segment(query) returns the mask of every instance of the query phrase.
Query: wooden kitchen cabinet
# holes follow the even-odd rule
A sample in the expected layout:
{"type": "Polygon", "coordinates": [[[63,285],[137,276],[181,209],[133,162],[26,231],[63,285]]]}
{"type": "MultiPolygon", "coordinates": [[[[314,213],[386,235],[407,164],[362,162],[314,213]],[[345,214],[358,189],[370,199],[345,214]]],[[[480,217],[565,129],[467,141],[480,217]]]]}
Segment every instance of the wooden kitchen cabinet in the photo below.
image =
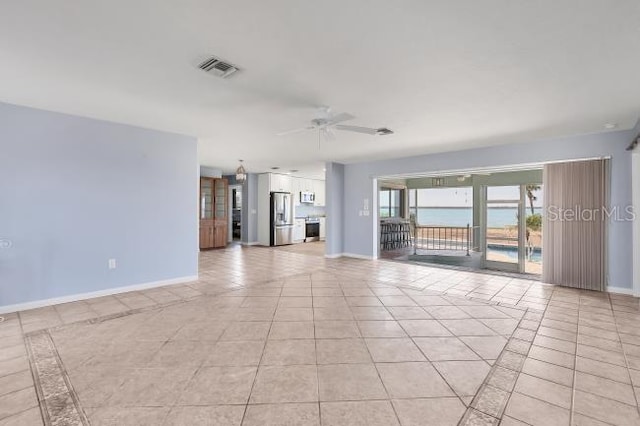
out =
{"type": "Polygon", "coordinates": [[[225,247],[227,243],[228,223],[228,183],[227,179],[202,177],[200,180],[200,200],[199,211],[200,227],[199,240],[201,249],[225,247]]]}

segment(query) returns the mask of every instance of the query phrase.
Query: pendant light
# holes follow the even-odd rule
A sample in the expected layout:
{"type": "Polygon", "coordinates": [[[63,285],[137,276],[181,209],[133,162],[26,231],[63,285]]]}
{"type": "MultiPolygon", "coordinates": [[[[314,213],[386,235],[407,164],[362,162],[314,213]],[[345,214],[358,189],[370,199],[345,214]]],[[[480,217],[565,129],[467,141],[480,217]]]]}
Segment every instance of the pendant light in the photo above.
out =
{"type": "Polygon", "coordinates": [[[236,182],[239,184],[243,184],[246,180],[247,175],[244,167],[243,166],[243,160],[239,160],[240,164],[240,165],[236,170],[236,182]]]}

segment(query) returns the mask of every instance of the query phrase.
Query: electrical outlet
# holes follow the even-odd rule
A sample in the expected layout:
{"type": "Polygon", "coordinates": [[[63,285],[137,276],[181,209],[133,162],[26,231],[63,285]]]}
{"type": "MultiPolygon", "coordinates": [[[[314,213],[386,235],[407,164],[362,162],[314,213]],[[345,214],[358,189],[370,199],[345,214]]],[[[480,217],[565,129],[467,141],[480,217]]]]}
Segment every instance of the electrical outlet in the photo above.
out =
{"type": "Polygon", "coordinates": [[[116,259],[109,259],[108,262],[108,268],[111,269],[116,269],[116,259]]]}

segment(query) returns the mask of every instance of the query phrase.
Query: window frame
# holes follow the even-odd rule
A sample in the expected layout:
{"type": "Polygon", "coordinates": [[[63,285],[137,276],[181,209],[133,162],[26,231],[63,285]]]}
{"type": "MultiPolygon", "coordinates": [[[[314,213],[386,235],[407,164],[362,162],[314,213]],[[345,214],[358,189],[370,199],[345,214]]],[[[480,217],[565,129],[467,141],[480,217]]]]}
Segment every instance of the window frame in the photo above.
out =
{"type": "Polygon", "coordinates": [[[378,192],[379,212],[380,218],[389,219],[405,218],[406,212],[405,204],[407,188],[402,188],[380,187],[378,192]],[[384,207],[380,201],[383,192],[388,192],[387,205],[384,207]],[[392,203],[392,195],[396,190],[398,194],[398,201],[397,205],[392,203]],[[391,214],[397,209],[398,213],[396,216],[391,214]],[[386,211],[387,215],[382,215],[383,211],[386,211]]]}

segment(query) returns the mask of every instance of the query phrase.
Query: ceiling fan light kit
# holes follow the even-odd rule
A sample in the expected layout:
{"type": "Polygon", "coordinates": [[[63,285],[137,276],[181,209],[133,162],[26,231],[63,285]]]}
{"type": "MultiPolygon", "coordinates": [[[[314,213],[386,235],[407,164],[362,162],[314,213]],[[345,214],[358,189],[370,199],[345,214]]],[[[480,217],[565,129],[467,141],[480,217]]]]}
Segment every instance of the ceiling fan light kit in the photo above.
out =
{"type": "Polygon", "coordinates": [[[238,168],[236,170],[236,182],[240,184],[244,184],[245,181],[247,176],[245,168],[243,166],[243,160],[239,160],[240,164],[238,168]]]}

